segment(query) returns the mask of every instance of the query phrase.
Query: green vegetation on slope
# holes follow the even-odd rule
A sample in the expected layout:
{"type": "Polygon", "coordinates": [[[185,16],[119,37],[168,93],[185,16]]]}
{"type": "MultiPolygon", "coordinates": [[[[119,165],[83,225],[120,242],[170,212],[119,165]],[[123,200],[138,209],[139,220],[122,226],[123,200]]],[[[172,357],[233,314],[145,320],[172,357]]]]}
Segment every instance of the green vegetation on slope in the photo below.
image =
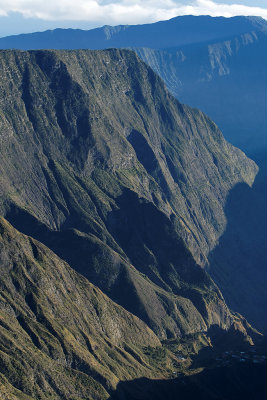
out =
{"type": "Polygon", "coordinates": [[[1,212],[19,230],[40,240],[117,302],[142,319],[162,338],[206,330],[214,323],[227,330],[232,324],[233,319],[219,291],[206,273],[197,266],[189,251],[193,252],[195,259],[204,263],[207,253],[215,244],[226,224],[223,207],[230,189],[240,182],[252,183],[257,169],[254,163],[246,158],[244,154],[227,143],[216,126],[200,112],[181,105],[168,92],[160,79],[131,51],[109,50],[96,52],[88,51],[40,51],[32,52],[2,51],[0,57],[2,102],[0,107],[1,125],[0,130],[1,150],[1,212]]]}
{"type": "MultiPolygon", "coordinates": [[[[204,348],[212,345],[208,336],[204,334],[197,334],[161,343],[158,338],[146,324],[113,302],[97,288],[76,272],[50,250],[39,242],[18,232],[4,219],[0,218],[0,359],[0,393],[8,399],[69,399],[73,400],[84,399],[106,399],[116,388],[119,381],[129,381],[143,377],[165,379],[186,371],[191,364],[190,358],[204,348]],[[183,361],[181,354],[189,360],[183,361]]],[[[238,343],[249,343],[250,339],[245,332],[238,343]]],[[[236,343],[231,339],[230,347],[236,343]]]]}
{"type": "Polygon", "coordinates": [[[3,371],[7,380],[6,390],[21,390],[33,398],[51,393],[56,398],[65,397],[67,390],[73,398],[105,398],[118,381],[146,376],[171,375],[178,359],[166,346],[162,350],[159,339],[179,339],[188,335],[208,335],[203,343],[209,344],[209,332],[214,326],[223,331],[237,332],[241,341],[252,342],[250,329],[242,319],[230,312],[219,290],[208,275],[195,261],[204,264],[208,253],[225,227],[224,205],[229,192],[239,182],[253,183],[257,166],[224,140],[216,125],[200,112],[182,105],[170,95],[160,79],[131,51],[110,50],[97,52],[85,51],[45,51],[29,52],[5,51],[0,53],[0,88],[3,100],[0,105],[0,191],[0,212],[15,228],[34,239],[19,234],[5,222],[1,221],[3,284],[3,371]]]}
{"type": "Polygon", "coordinates": [[[159,366],[151,367],[143,350],[144,346],[161,347],[161,343],[154,333],[141,321],[114,303],[98,289],[77,273],[48,249],[33,239],[21,234],[1,217],[0,222],[0,283],[1,287],[0,302],[0,348],[1,358],[0,371],[2,384],[17,398],[28,398],[17,393],[20,390],[31,398],[52,399],[60,398],[77,399],[102,399],[107,397],[107,391],[115,387],[118,381],[135,377],[159,375],[163,374],[159,366]]]}

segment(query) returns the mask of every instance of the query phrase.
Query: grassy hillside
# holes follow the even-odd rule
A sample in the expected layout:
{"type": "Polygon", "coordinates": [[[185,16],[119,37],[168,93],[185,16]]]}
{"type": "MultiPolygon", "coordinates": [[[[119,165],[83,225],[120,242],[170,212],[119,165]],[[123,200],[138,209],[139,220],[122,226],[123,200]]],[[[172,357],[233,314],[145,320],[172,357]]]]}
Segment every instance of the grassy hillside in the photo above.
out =
{"type": "MultiPolygon", "coordinates": [[[[114,388],[118,381],[142,376],[165,375],[159,367],[150,365],[149,359],[144,353],[143,349],[148,346],[152,348],[161,348],[161,343],[154,333],[141,321],[113,302],[97,288],[70,268],[68,264],[60,259],[47,248],[33,239],[23,235],[17,231],[1,217],[0,222],[0,262],[1,274],[0,283],[1,287],[0,302],[0,354],[1,360],[0,381],[8,394],[6,398],[30,399],[28,398],[53,399],[65,398],[72,399],[107,399],[109,389],[114,388]]],[[[6,393],[1,388],[1,394],[6,393]]]]}

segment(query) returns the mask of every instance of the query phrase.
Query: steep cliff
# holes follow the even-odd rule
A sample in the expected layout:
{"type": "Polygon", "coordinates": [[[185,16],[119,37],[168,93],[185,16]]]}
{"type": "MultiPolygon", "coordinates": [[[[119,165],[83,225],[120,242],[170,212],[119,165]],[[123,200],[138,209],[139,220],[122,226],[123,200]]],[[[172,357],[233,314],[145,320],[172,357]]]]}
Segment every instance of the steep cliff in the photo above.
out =
{"type": "Polygon", "coordinates": [[[219,240],[218,247],[209,255],[210,267],[209,271],[223,293],[230,307],[237,310],[259,329],[267,329],[267,317],[265,311],[267,305],[266,288],[267,271],[266,266],[266,228],[267,218],[266,214],[267,146],[267,115],[266,111],[267,91],[266,69],[267,65],[267,35],[262,32],[252,32],[214,43],[207,43],[197,46],[186,46],[182,48],[163,51],[148,49],[136,49],[140,56],[157,72],[163,77],[169,88],[174,94],[187,103],[201,108],[216,121],[227,139],[240,147],[258,163],[260,170],[252,189],[245,185],[236,187],[229,197],[225,209],[228,222],[226,230],[219,240]]]}
{"type": "Polygon", "coordinates": [[[160,79],[131,51],[110,50],[97,52],[85,51],[44,51],[30,52],[2,51],[0,57],[2,102],[0,109],[1,127],[0,131],[1,149],[1,213],[19,230],[40,240],[117,302],[142,319],[162,338],[206,330],[214,323],[227,330],[234,320],[219,291],[206,273],[194,261],[204,262],[208,251],[213,248],[226,223],[223,208],[229,192],[238,182],[252,183],[257,170],[256,165],[224,140],[218,128],[202,113],[182,105],[169,94],[160,79]]]}

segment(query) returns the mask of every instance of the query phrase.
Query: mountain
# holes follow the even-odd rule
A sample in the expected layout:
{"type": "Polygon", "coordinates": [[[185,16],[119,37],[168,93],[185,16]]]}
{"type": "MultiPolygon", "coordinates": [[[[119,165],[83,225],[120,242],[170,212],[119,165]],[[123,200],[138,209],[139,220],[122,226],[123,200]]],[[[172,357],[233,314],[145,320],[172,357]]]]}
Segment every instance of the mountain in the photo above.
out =
{"type": "Polygon", "coordinates": [[[170,95],[159,77],[130,50],[86,51],[1,51],[0,59],[2,101],[0,107],[1,199],[0,240],[0,349],[1,353],[0,388],[7,398],[23,399],[44,398],[80,398],[105,399],[116,389],[118,382],[146,378],[167,378],[191,365],[190,357],[183,368],[180,354],[193,354],[212,344],[217,331],[229,335],[228,346],[252,344],[258,335],[241,316],[230,311],[217,287],[209,276],[196,262],[205,258],[225,226],[224,204],[229,193],[238,183],[252,184],[257,171],[256,165],[239,150],[227,143],[214,123],[201,112],[182,105],[170,95]]]}
{"type": "Polygon", "coordinates": [[[60,259],[47,248],[33,239],[21,234],[0,217],[0,262],[1,274],[0,283],[1,287],[0,302],[0,393],[8,399],[84,398],[101,399],[107,398],[109,389],[116,387],[118,381],[132,378],[165,373],[149,365],[149,358],[144,354],[143,347],[161,348],[161,343],[154,333],[141,321],[113,302],[97,288],[70,268],[68,264],[60,259]]]}
{"type": "MultiPolygon", "coordinates": [[[[240,315],[230,311],[227,305],[242,313],[260,329],[266,327],[265,260],[265,193],[262,189],[265,181],[261,168],[252,188],[258,167],[240,151],[225,141],[217,126],[203,113],[182,104],[171,95],[159,77],[130,50],[113,50],[101,51],[0,51],[0,85],[2,96],[0,104],[0,214],[6,218],[0,221],[1,292],[0,347],[1,354],[0,391],[8,398],[46,398],[47,393],[56,398],[106,398],[135,392],[141,377],[163,379],[174,376],[189,365],[188,358],[181,368],[181,346],[195,354],[204,346],[214,347],[213,340],[227,334],[227,346],[252,342],[257,334],[240,315]],[[119,381],[127,381],[114,392],[119,381]]],[[[242,113],[240,108],[234,109],[235,115],[223,111],[228,104],[226,89],[239,87],[238,95],[244,94],[244,80],[248,78],[247,69],[240,73],[243,64],[260,71],[257,89],[263,82],[263,94],[254,99],[257,105],[264,96],[264,61],[265,21],[256,18],[216,19],[205,17],[193,26],[199,28],[203,22],[208,28],[199,39],[196,31],[184,42],[178,42],[196,17],[181,18],[183,35],[177,35],[168,49],[135,48],[136,52],[161,74],[172,92],[188,94],[191,82],[192,99],[204,98],[208,89],[210,104],[216,104],[211,87],[223,77],[221,92],[227,97],[220,113],[231,117],[242,113]],[[227,25],[232,36],[226,40],[224,34],[227,25]],[[218,29],[211,29],[217,20],[218,29]]],[[[219,369],[186,379],[185,395],[196,381],[196,394],[225,395],[223,380],[216,381],[219,369]],[[212,384],[203,393],[201,387],[211,380],[212,384]]],[[[129,37],[132,27],[106,28],[110,43],[129,37]]],[[[246,374],[261,375],[266,370],[254,367],[234,370],[237,381],[246,383],[246,374]]],[[[164,397],[168,382],[153,385],[148,381],[143,388],[164,397]]],[[[248,88],[248,104],[257,88],[252,84],[248,88]]],[[[178,18],[168,22],[177,30],[178,18]]],[[[185,384],[179,379],[178,390],[185,384]]],[[[255,387],[246,386],[251,394],[255,387]]],[[[238,388],[233,384],[233,397],[238,388]]],[[[230,367],[225,376],[233,373],[230,367]]]]}
{"type": "Polygon", "coordinates": [[[161,21],[153,24],[135,25],[106,26],[86,31],[77,29],[58,29],[35,33],[18,35],[0,38],[0,49],[8,49],[12,48],[25,50],[36,49],[96,49],[132,47],[146,47],[154,49],[160,49],[217,40],[254,31],[265,31],[267,28],[267,22],[263,19],[259,17],[235,17],[231,18],[203,16],[179,16],[167,21],[161,21]]]}
{"type": "Polygon", "coordinates": [[[207,330],[214,324],[229,330],[235,319],[228,309],[220,292],[208,275],[195,262],[204,260],[225,227],[224,204],[230,190],[239,183],[252,184],[258,167],[242,153],[226,142],[217,127],[202,113],[182,105],[169,94],[162,82],[133,52],[120,50],[98,51],[37,51],[33,52],[1,51],[1,88],[3,99],[0,110],[1,122],[1,214],[19,230],[43,243],[107,294],[110,298],[141,319],[162,339],[207,330]]]}
{"type": "Polygon", "coordinates": [[[163,78],[171,92],[182,101],[207,113],[219,126],[228,140],[252,156],[267,146],[267,138],[266,134],[267,124],[265,108],[267,97],[267,87],[266,74],[267,60],[266,56],[267,40],[266,32],[252,32],[233,37],[226,40],[185,46],[177,48],[161,50],[145,49],[135,49],[139,56],[147,63],[163,78]]]}
{"type": "MultiPolygon", "coordinates": [[[[229,141],[244,150],[260,165],[260,171],[253,189],[240,185],[227,197],[230,188],[225,186],[225,182],[230,180],[230,176],[219,183],[217,170],[211,185],[216,187],[214,192],[207,188],[202,192],[200,186],[192,201],[193,191],[182,190],[179,196],[175,195],[171,205],[185,221],[186,229],[180,232],[196,261],[207,269],[227,300],[230,307],[243,315],[260,330],[265,330],[267,326],[265,311],[267,304],[265,285],[266,277],[266,253],[265,228],[267,221],[265,206],[267,193],[266,189],[267,169],[266,165],[267,125],[265,106],[267,99],[267,89],[266,74],[267,65],[266,50],[267,46],[266,21],[259,18],[238,17],[229,19],[225,18],[197,17],[188,16],[148,25],[109,28],[105,27],[90,31],[59,30],[0,39],[0,44],[15,47],[98,47],[121,46],[130,47],[158,74],[162,77],[171,93],[181,101],[204,111],[217,123],[229,141]],[[223,186],[224,196],[218,201],[218,194],[223,186]],[[206,210],[201,206],[203,199],[210,209],[206,210]],[[68,43],[60,41],[67,33],[68,43]]],[[[185,182],[189,180],[188,171],[193,171],[189,164],[196,161],[189,159],[190,150],[188,145],[186,152],[186,175],[180,175],[181,162],[178,157],[166,156],[167,168],[172,175],[171,180],[185,182]],[[172,172],[175,164],[180,165],[178,174],[172,172]]],[[[190,179],[194,187],[206,178],[192,175],[190,179]]],[[[214,168],[209,162],[209,177],[214,168]]],[[[198,144],[193,151],[198,158],[198,144]]],[[[144,160],[146,151],[138,157],[144,160]]],[[[203,163],[208,159],[203,155],[203,163]]],[[[194,169],[200,171],[202,166],[194,169]]],[[[140,140],[139,148],[143,147],[140,140]]]]}
{"type": "Polygon", "coordinates": [[[266,330],[265,310],[267,305],[266,288],[265,283],[267,278],[266,269],[267,259],[266,232],[267,216],[266,212],[267,152],[267,121],[266,116],[267,88],[267,60],[266,55],[267,37],[265,32],[252,32],[223,41],[161,51],[149,49],[136,49],[137,53],[163,77],[169,89],[184,102],[199,107],[216,121],[227,139],[240,147],[258,163],[260,171],[251,190],[241,184],[231,192],[226,205],[227,228],[209,257],[209,272],[220,288],[228,304],[243,315],[260,330],[266,330]]]}
{"type": "MultiPolygon", "coordinates": [[[[210,341],[205,335],[189,339],[183,338],[184,344],[178,341],[178,355],[173,351],[175,340],[170,346],[161,343],[159,339],[146,324],[112,301],[86,279],[74,271],[68,264],[39,242],[18,232],[4,219],[0,216],[0,361],[0,393],[3,398],[15,400],[52,399],[107,399],[120,388],[119,381],[124,383],[146,378],[164,380],[183,371],[190,362],[190,358],[185,362],[180,360],[184,345],[186,355],[193,355],[205,347],[212,349],[210,341]]],[[[231,343],[242,344],[242,339],[251,340],[240,329],[240,319],[235,317],[235,325],[230,334],[231,343]]],[[[128,393],[136,393],[135,389],[127,389],[128,393]]]]}
{"type": "Polygon", "coordinates": [[[151,24],[137,25],[106,26],[88,31],[69,29],[59,29],[0,38],[0,48],[5,49],[11,48],[28,50],[33,49],[80,49],[133,48],[142,59],[158,74],[162,77],[171,93],[184,103],[200,109],[209,115],[222,130],[226,138],[232,143],[251,155],[267,144],[265,131],[267,126],[266,115],[264,108],[266,100],[266,60],[267,22],[259,17],[236,17],[230,18],[203,16],[180,16],[167,21],[163,21],[151,24]]]}
{"type": "Polygon", "coordinates": [[[120,380],[168,377],[181,368],[181,347],[195,353],[204,346],[211,346],[217,331],[229,334],[230,346],[252,344],[257,334],[242,317],[229,310],[218,287],[202,268],[226,226],[224,207],[230,192],[239,184],[252,185],[258,170],[257,166],[240,151],[225,141],[217,126],[204,114],[181,104],[168,92],[161,79],[131,51],[114,49],[103,51],[0,51],[0,85],[2,100],[0,104],[0,187],[1,239],[1,313],[0,326],[1,376],[2,393],[17,398],[47,398],[47,393],[56,398],[107,398],[120,380]]]}
{"type": "Polygon", "coordinates": [[[259,17],[236,17],[230,18],[203,16],[181,16],[168,20],[151,24],[137,25],[106,26],[88,31],[69,29],[56,29],[51,31],[39,32],[0,38],[0,48],[5,49],[13,48],[26,50],[35,49],[81,49],[132,48],[158,74],[162,77],[171,93],[182,102],[191,106],[198,108],[208,114],[222,130],[226,138],[232,143],[251,155],[267,146],[266,132],[267,122],[264,107],[267,95],[266,84],[266,72],[267,21],[259,17]]]}

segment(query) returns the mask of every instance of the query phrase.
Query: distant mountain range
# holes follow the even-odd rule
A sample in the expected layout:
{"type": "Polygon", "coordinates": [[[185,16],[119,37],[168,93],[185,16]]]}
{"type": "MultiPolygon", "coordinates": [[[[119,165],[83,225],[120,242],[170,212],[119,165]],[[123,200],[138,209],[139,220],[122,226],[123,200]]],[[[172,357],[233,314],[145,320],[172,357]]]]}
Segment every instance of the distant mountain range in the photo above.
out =
{"type": "Polygon", "coordinates": [[[137,54],[156,71],[165,81],[170,91],[183,102],[206,112],[218,125],[222,130],[226,138],[232,143],[252,155],[267,148],[267,115],[265,109],[265,105],[267,101],[267,78],[266,74],[267,66],[267,36],[266,31],[253,31],[220,41],[184,46],[163,50],[143,49],[136,49],[137,54]]]}
{"type": "Polygon", "coordinates": [[[163,21],[151,24],[139,25],[134,25],[106,26],[90,30],[68,29],[58,29],[28,34],[23,34],[0,38],[0,48],[5,49],[13,48],[26,50],[33,49],[96,49],[134,47],[146,47],[154,49],[161,49],[224,39],[227,37],[235,36],[253,31],[261,31],[267,29],[267,23],[264,19],[257,17],[238,17],[230,18],[203,16],[199,17],[191,16],[180,16],[167,21],[163,21]]]}

